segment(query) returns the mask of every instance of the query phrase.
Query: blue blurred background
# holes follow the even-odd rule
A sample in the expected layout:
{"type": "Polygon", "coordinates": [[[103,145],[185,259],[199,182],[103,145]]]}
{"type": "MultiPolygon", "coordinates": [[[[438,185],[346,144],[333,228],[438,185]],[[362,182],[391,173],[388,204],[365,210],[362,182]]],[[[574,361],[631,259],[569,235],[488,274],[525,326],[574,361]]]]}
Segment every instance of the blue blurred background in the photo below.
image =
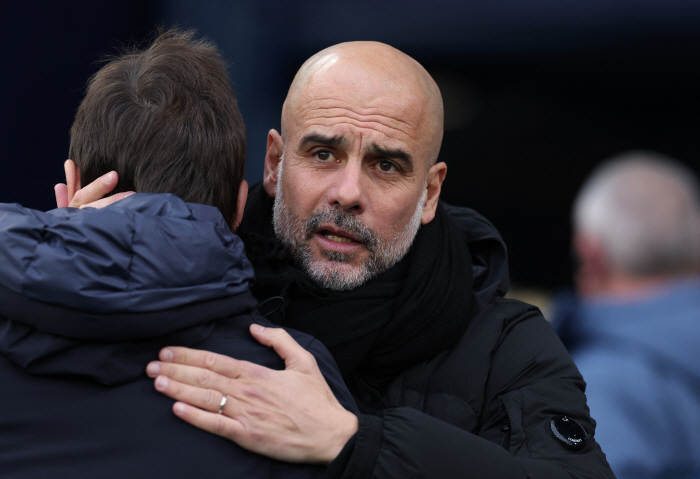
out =
{"type": "Polygon", "coordinates": [[[570,283],[569,216],[571,202],[586,174],[603,158],[633,148],[653,149],[678,158],[698,172],[700,167],[700,3],[688,0],[515,0],[351,1],[166,1],[162,0],[30,1],[20,2],[0,1],[0,32],[2,43],[0,86],[2,165],[0,176],[0,200],[44,210],[54,207],[53,184],[63,180],[62,164],[68,153],[69,129],[88,77],[99,68],[99,59],[150,37],[157,25],[193,28],[218,44],[230,65],[229,69],[248,131],[249,150],[246,177],[250,183],[261,178],[267,130],[279,127],[280,107],[295,71],[308,56],[330,45],[347,40],[376,40],[388,43],[413,56],[429,70],[442,89],[446,110],[446,133],[440,158],[449,165],[442,197],[451,203],[473,207],[491,219],[501,231],[510,249],[512,278],[517,284],[550,289],[570,283]]]}

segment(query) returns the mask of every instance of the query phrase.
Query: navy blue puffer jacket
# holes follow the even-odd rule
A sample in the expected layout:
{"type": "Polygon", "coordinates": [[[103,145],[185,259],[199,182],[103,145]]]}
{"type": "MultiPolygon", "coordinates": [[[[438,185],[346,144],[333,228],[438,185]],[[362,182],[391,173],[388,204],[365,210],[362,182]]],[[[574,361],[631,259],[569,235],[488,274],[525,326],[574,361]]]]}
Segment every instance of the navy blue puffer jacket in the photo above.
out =
{"type": "MultiPolygon", "coordinates": [[[[67,208],[46,213],[11,204],[0,204],[0,423],[0,478],[92,477],[318,477],[325,468],[280,463],[248,452],[219,437],[194,428],[175,417],[171,410],[172,400],[156,392],[144,369],[164,345],[179,345],[212,351],[279,369],[285,367],[277,355],[251,338],[247,328],[253,322],[265,324],[248,289],[254,275],[240,239],[231,232],[217,208],[186,203],[172,195],[137,194],[101,210],[67,208]]],[[[343,405],[354,412],[355,406],[328,351],[310,336],[293,332],[295,339],[314,354],[325,377],[343,405]]]]}

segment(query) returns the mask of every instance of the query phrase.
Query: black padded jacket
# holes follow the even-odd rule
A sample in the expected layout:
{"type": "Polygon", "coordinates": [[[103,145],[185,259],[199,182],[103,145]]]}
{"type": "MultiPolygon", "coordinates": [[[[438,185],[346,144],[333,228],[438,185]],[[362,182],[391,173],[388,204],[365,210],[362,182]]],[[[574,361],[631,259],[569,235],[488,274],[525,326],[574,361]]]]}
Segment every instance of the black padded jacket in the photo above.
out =
{"type": "Polygon", "coordinates": [[[584,392],[585,384],[570,356],[538,309],[525,303],[501,297],[508,287],[505,246],[494,228],[481,216],[469,209],[447,207],[450,215],[468,235],[480,308],[456,345],[425,362],[406,370],[393,380],[383,398],[386,408],[377,415],[360,415],[360,428],[328,470],[328,477],[357,478],[373,477],[380,478],[610,478],[614,476],[599,446],[594,440],[595,422],[590,416],[584,392]]]}

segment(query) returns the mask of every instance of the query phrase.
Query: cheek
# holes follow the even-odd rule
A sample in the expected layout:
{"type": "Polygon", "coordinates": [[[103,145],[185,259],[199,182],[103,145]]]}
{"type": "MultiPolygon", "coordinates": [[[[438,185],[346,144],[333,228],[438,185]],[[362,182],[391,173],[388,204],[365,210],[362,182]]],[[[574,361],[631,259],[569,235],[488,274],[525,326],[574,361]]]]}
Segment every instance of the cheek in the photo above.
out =
{"type": "Polygon", "coordinates": [[[376,210],[376,216],[375,221],[376,227],[376,231],[386,238],[391,238],[403,231],[411,220],[416,210],[416,205],[414,200],[404,198],[400,199],[391,199],[385,198],[384,204],[384,208],[376,210]]]}
{"type": "Polygon", "coordinates": [[[311,181],[302,177],[289,176],[291,177],[286,177],[281,186],[281,190],[284,197],[286,206],[298,215],[305,217],[309,216],[313,212],[317,202],[319,186],[317,182],[311,181]]]}

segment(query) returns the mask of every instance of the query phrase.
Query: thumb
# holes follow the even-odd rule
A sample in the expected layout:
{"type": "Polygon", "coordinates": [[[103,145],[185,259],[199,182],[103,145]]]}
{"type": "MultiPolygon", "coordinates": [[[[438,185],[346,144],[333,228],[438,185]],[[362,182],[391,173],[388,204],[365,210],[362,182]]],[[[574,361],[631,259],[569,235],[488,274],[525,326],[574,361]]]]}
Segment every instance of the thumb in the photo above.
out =
{"type": "Polygon", "coordinates": [[[297,343],[295,339],[290,336],[288,332],[281,328],[270,328],[255,324],[250,325],[250,332],[257,341],[266,346],[272,347],[285,362],[285,370],[293,370],[305,373],[311,373],[318,370],[314,356],[297,343]]]}

